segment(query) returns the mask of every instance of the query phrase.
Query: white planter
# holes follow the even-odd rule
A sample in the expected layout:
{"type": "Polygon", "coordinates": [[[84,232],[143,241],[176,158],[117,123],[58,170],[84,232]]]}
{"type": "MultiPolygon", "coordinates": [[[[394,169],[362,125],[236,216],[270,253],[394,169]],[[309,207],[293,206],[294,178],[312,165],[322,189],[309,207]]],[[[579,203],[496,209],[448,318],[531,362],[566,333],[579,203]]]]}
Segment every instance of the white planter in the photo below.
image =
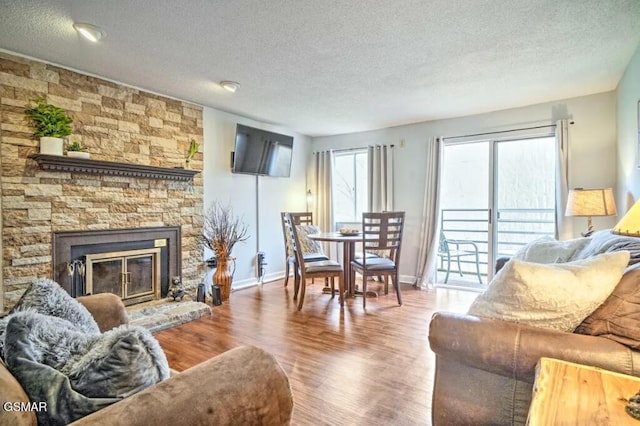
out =
{"type": "Polygon", "coordinates": [[[63,156],[63,139],[54,137],[40,137],[40,153],[50,155],[56,155],[63,156]]]}
{"type": "Polygon", "coordinates": [[[67,156],[69,157],[85,159],[89,159],[90,157],[90,153],[81,151],[67,151],[67,156]]]}

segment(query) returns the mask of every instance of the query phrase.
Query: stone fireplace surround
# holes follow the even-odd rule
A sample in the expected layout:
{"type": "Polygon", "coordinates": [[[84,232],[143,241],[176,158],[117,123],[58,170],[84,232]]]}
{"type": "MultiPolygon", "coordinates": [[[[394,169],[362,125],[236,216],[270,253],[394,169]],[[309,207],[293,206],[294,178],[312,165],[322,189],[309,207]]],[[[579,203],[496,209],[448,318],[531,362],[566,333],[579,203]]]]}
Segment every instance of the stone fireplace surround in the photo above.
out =
{"type": "Polygon", "coordinates": [[[197,243],[202,221],[203,198],[202,153],[197,153],[191,163],[193,176],[179,169],[184,166],[191,138],[203,146],[202,107],[44,63],[0,52],[0,157],[2,265],[2,284],[5,311],[10,309],[33,280],[41,277],[54,278],[53,240],[55,235],[67,232],[176,227],[180,229],[181,254],[175,252],[176,272],[169,275],[181,275],[185,287],[194,289],[201,280],[203,272],[202,255],[197,243]],[[38,142],[33,136],[33,128],[24,110],[39,96],[44,96],[48,102],[65,109],[74,120],[71,139],[81,142],[91,154],[91,159],[65,168],[46,169],[37,162],[38,142]],[[106,173],[95,173],[96,166],[102,170],[107,162],[120,163],[116,174],[111,166],[106,173]],[[185,176],[177,179],[167,178],[167,174],[185,176]]]}

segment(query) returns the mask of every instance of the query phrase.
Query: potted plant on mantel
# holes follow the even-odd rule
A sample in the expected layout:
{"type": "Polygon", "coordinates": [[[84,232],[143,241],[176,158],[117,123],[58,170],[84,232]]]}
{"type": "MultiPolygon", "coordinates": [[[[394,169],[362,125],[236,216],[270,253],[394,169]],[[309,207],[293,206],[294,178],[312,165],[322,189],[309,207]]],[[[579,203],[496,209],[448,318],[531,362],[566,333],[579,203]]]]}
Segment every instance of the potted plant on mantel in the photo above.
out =
{"type": "Polygon", "coordinates": [[[67,144],[66,148],[68,157],[80,158],[85,159],[90,159],[90,153],[86,152],[86,148],[78,141],[74,141],[67,144]]]}
{"type": "Polygon", "coordinates": [[[185,164],[186,165],[185,169],[191,169],[191,162],[196,153],[198,152],[199,146],[195,139],[191,139],[190,144],[189,150],[187,156],[185,164]]]}
{"type": "Polygon", "coordinates": [[[201,243],[213,251],[217,264],[217,268],[212,278],[213,284],[220,286],[221,296],[224,301],[229,299],[233,274],[229,272],[230,262],[234,260],[231,256],[231,252],[236,243],[247,240],[249,237],[246,224],[239,218],[235,216],[231,207],[222,205],[217,202],[213,202],[203,216],[203,224],[201,236],[201,243]]]}
{"type": "Polygon", "coordinates": [[[63,138],[68,137],[71,133],[72,129],[70,125],[73,121],[67,114],[65,110],[54,105],[47,103],[44,97],[35,98],[36,105],[25,110],[26,114],[30,116],[36,128],[33,136],[40,137],[40,153],[51,155],[63,155],[63,138]]]}

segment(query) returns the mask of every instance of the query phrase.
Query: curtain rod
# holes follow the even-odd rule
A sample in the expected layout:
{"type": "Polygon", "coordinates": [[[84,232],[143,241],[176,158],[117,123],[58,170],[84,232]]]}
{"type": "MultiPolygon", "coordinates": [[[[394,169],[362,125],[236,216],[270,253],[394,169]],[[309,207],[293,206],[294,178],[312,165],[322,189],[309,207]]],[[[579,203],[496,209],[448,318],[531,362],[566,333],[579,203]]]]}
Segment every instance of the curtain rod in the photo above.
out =
{"type": "MultiPolygon", "coordinates": [[[[336,149],[332,150],[333,152],[338,153],[348,152],[352,151],[365,150],[370,147],[375,147],[379,149],[380,148],[385,145],[367,145],[369,146],[363,147],[348,148],[342,149],[336,149]]],[[[389,144],[391,145],[386,145],[391,148],[395,148],[395,144],[389,144]]],[[[318,152],[318,151],[314,151],[313,154],[319,153],[318,152]]]]}
{"type": "MultiPolygon", "coordinates": [[[[516,132],[526,130],[533,130],[545,128],[554,128],[558,126],[555,124],[548,124],[550,125],[545,125],[529,127],[515,129],[499,131],[491,132],[480,133],[467,135],[451,136],[442,138],[443,140],[457,138],[474,137],[479,136],[483,136],[499,134],[505,133],[516,132]]],[[[570,121],[569,124],[574,124],[574,121],[570,121]]]]}

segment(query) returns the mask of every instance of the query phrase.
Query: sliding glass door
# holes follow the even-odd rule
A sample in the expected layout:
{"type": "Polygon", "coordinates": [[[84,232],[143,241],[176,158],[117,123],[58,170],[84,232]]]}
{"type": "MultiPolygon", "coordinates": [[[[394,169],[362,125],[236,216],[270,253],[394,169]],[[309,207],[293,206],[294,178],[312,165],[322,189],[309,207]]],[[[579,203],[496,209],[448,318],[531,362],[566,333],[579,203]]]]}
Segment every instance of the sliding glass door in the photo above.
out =
{"type": "Polygon", "coordinates": [[[555,231],[555,137],[549,137],[495,142],[494,181],[494,194],[493,241],[493,252],[498,256],[511,256],[528,242],[546,235],[553,236],[555,231]]]}
{"type": "Polygon", "coordinates": [[[492,276],[496,257],[511,255],[529,241],[545,235],[554,235],[555,185],[555,138],[551,134],[537,137],[526,137],[507,139],[459,140],[445,141],[443,153],[443,168],[441,184],[441,239],[438,260],[437,283],[457,286],[483,288],[492,276]]]}

